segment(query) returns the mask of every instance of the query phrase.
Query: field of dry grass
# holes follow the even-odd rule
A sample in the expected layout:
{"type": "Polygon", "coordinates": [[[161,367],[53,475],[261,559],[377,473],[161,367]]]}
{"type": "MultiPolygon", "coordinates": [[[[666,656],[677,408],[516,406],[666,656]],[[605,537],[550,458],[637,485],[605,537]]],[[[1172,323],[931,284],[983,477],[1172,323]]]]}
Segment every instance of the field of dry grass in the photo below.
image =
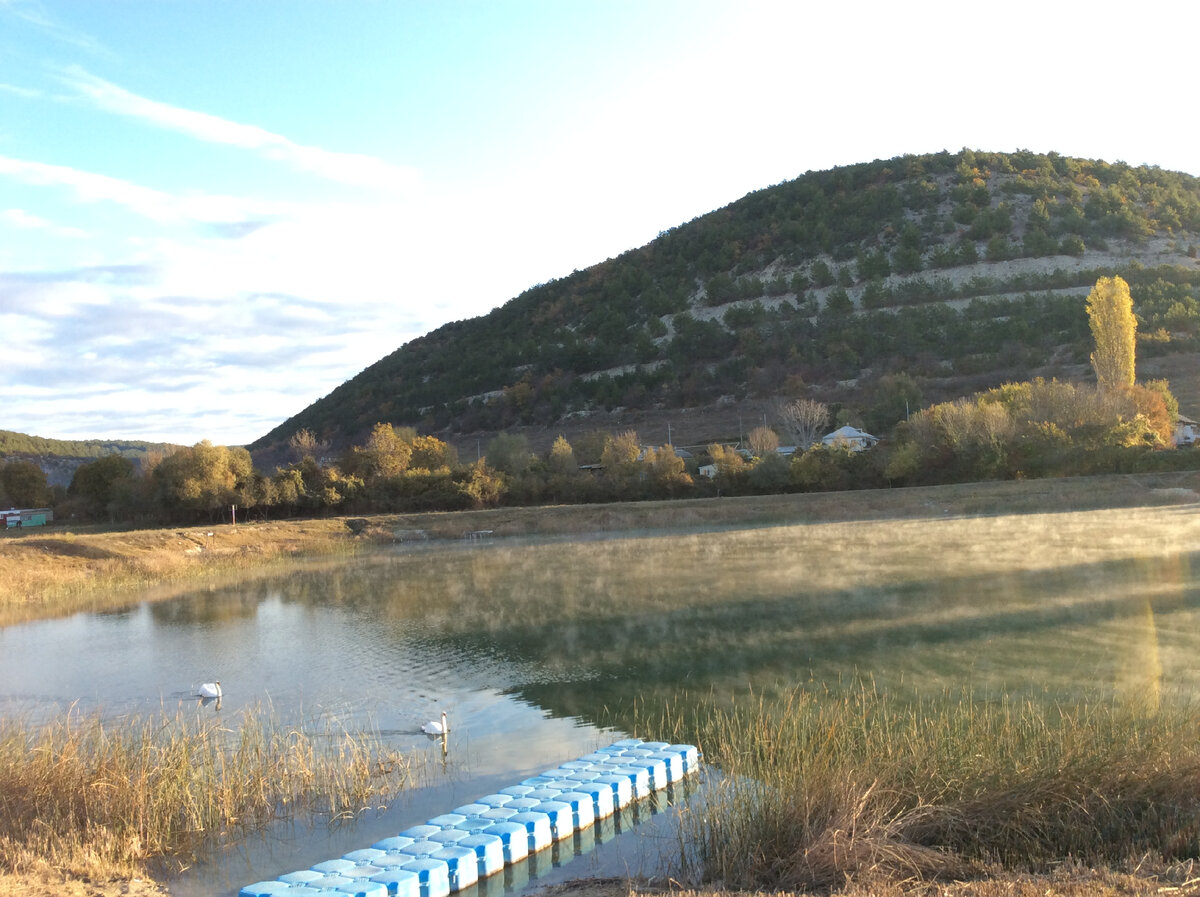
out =
{"type": "MultiPolygon", "coordinates": [[[[1150,868],[1134,864],[1129,871],[1098,870],[1082,866],[1067,866],[1047,875],[1021,875],[1004,873],[982,880],[955,882],[876,882],[855,884],[828,892],[824,897],[1141,897],[1196,894],[1200,884],[1196,869],[1190,864],[1150,868]]],[[[538,891],[543,897],[751,897],[751,892],[683,888],[669,882],[628,881],[622,878],[573,881],[538,891]]],[[[798,892],[753,892],[754,897],[793,897],[798,892]]]]}

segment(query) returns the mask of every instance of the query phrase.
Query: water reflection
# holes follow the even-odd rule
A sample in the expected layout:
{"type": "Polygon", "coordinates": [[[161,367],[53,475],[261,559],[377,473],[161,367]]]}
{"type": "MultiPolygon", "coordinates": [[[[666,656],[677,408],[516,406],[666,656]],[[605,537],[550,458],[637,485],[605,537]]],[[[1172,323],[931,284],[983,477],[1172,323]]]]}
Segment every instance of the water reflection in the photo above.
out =
{"type": "Polygon", "coordinates": [[[577,718],[622,729],[634,726],[632,700],[661,704],[679,693],[784,688],[807,682],[829,687],[867,675],[883,686],[1025,690],[1061,696],[1105,682],[1113,691],[1149,695],[1199,685],[1193,651],[1199,601],[1191,554],[1064,564],[1049,569],[947,574],[918,563],[903,576],[831,582],[791,542],[798,534],[784,527],[776,531],[597,541],[417,550],[293,572],[289,577],[201,591],[184,599],[0,629],[0,710],[60,709],[75,702],[113,714],[182,704],[191,684],[220,677],[227,683],[223,708],[236,710],[262,700],[287,717],[332,709],[360,719],[372,713],[386,732],[407,733],[454,700],[468,713],[488,713],[477,694],[510,695],[552,717],[577,718]]]}
{"type": "MultiPolygon", "coordinates": [[[[1014,560],[1021,547],[989,521],[972,522],[982,533],[964,533],[962,523],[924,522],[919,542],[904,522],[836,528],[789,527],[574,541],[498,542],[473,546],[419,544],[376,556],[298,566],[287,576],[204,589],[181,599],[0,629],[0,713],[48,717],[72,706],[110,716],[181,709],[235,719],[247,708],[265,706],[286,723],[320,733],[328,720],[375,728],[390,745],[424,758],[419,785],[386,812],[346,828],[275,831],[268,840],[196,867],[197,894],[221,880],[230,889],[363,846],[378,832],[391,833],[612,740],[611,731],[637,732],[664,707],[751,689],[766,695],[798,685],[832,690],[869,676],[882,689],[1032,694],[1056,701],[1099,689],[1149,708],[1200,686],[1200,598],[1193,552],[1157,550],[1117,558],[1057,547],[1045,557],[1014,560]],[[446,709],[453,733],[430,741],[419,727],[446,709]],[[222,699],[205,702],[195,696],[195,682],[223,682],[222,699]]],[[[547,873],[539,859],[529,875],[541,881],[547,873]]],[[[1035,537],[1053,546],[1055,529],[1035,537]]]]}

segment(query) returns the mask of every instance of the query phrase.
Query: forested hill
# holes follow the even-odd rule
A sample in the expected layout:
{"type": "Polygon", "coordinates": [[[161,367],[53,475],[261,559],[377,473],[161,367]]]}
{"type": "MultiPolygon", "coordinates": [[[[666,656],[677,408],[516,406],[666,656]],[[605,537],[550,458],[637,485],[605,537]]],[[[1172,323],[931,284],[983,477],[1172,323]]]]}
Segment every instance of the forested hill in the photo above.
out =
{"type": "Polygon", "coordinates": [[[0,458],[11,456],[44,457],[58,457],[76,459],[94,459],[116,453],[134,460],[153,452],[167,452],[173,447],[168,444],[129,440],[109,440],[99,439],[77,440],[63,440],[33,436],[0,429],[0,458]]]}
{"type": "Polygon", "coordinates": [[[176,447],[168,444],[129,440],[102,439],[64,440],[40,437],[0,429],[0,467],[10,460],[30,461],[36,464],[46,476],[49,485],[65,487],[70,484],[75,471],[80,465],[108,455],[120,455],[134,461],[138,461],[153,453],[166,454],[176,447]]]}
{"type": "Polygon", "coordinates": [[[885,160],[816,172],[750,194],[730,205],[663,233],[649,244],[569,276],[533,287],[484,317],[448,324],[401,347],[255,442],[250,448],[269,453],[302,428],[336,448],[362,441],[376,421],[406,425],[453,440],[521,425],[553,428],[564,420],[616,409],[699,409],[828,390],[846,410],[875,414],[874,427],[883,428],[905,409],[880,412],[883,391],[898,378],[944,394],[1042,373],[1082,372],[1091,344],[1082,298],[1100,275],[1120,274],[1130,282],[1140,323],[1139,359],[1195,350],[1200,321],[1200,178],[1147,167],[1021,152],[1007,154],[966,151],[885,160]]]}

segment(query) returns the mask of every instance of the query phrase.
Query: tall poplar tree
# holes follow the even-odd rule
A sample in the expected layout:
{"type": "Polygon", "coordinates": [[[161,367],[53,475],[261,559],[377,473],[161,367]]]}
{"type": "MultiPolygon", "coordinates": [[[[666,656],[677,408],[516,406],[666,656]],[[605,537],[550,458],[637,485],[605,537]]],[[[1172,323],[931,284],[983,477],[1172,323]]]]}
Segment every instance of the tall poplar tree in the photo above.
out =
{"type": "Polygon", "coordinates": [[[1120,276],[1099,278],[1087,298],[1087,311],[1095,345],[1091,360],[1100,388],[1106,390],[1116,387],[1132,386],[1135,381],[1136,320],[1132,308],[1132,301],[1128,285],[1120,276]]]}

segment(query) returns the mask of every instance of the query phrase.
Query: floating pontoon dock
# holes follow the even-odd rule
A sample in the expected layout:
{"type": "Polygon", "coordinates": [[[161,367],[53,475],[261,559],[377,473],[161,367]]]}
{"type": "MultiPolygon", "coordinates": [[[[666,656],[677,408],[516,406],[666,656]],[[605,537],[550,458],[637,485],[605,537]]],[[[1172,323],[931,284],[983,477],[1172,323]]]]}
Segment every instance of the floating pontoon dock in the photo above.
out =
{"type": "Polygon", "coordinates": [[[240,889],[239,897],[390,897],[447,897],[588,828],[601,819],[697,771],[700,754],[695,746],[627,739],[479,799],[345,856],[240,889]]]}

